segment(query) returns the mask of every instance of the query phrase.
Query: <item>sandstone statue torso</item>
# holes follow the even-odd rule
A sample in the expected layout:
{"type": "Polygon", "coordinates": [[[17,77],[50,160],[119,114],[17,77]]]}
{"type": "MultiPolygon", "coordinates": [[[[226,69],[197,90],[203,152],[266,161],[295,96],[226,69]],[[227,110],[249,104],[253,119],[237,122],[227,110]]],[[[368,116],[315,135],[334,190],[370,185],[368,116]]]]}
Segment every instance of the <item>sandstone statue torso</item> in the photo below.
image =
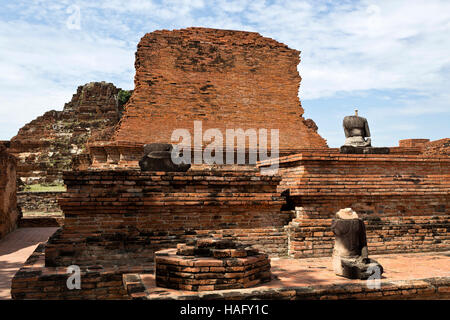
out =
{"type": "Polygon", "coordinates": [[[346,208],[337,212],[336,216],[331,225],[331,229],[335,236],[335,243],[332,260],[334,270],[337,275],[352,279],[366,279],[371,276],[380,277],[383,272],[382,266],[376,261],[368,257],[368,251],[365,225],[363,220],[358,217],[357,213],[350,208],[346,208]]]}
{"type": "Polygon", "coordinates": [[[337,250],[341,256],[360,256],[362,250],[367,244],[366,237],[366,233],[364,223],[361,219],[352,219],[346,220],[338,219],[333,221],[332,226],[332,230],[336,237],[336,243],[335,250],[337,250]]]}
{"type": "Polygon", "coordinates": [[[343,122],[343,126],[346,139],[344,145],[344,146],[363,147],[367,147],[371,146],[371,141],[370,136],[370,132],[367,119],[362,117],[358,116],[356,110],[356,114],[353,116],[348,116],[344,117],[343,122]]]}

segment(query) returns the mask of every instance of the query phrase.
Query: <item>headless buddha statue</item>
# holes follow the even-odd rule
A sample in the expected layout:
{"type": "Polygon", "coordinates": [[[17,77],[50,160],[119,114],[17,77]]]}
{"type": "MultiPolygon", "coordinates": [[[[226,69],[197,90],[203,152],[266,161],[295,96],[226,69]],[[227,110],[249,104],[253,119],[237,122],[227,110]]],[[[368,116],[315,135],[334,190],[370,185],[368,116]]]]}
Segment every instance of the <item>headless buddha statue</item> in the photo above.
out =
{"type": "Polygon", "coordinates": [[[368,119],[358,116],[358,110],[355,110],[355,116],[348,116],[344,117],[343,124],[344,131],[346,139],[344,145],[344,146],[365,147],[371,147],[371,139],[369,138],[365,139],[366,137],[370,137],[370,132],[367,120],[368,119]]]}
{"type": "Polygon", "coordinates": [[[363,221],[358,217],[357,213],[350,208],[346,208],[337,212],[336,217],[333,221],[331,228],[335,236],[335,245],[333,251],[333,269],[337,275],[352,279],[366,279],[373,275],[381,276],[383,269],[381,265],[375,260],[368,258],[368,252],[365,226],[363,221]]]}
{"type": "Polygon", "coordinates": [[[172,157],[173,147],[171,144],[163,143],[152,143],[144,145],[144,155],[140,161],[139,160],[139,165],[142,171],[154,171],[177,172],[186,172],[190,168],[190,164],[180,163],[182,164],[177,164],[172,161],[172,157]]]}

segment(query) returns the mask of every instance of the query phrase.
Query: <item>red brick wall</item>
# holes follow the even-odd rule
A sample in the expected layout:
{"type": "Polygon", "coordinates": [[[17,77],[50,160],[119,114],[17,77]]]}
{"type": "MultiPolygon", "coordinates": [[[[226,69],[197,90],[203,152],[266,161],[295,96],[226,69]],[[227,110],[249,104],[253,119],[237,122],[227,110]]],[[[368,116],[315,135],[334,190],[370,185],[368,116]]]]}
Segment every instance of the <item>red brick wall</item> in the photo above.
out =
{"type": "Polygon", "coordinates": [[[402,140],[399,140],[399,147],[418,147],[422,148],[422,147],[431,140],[428,139],[406,139],[402,140]]]}
{"type": "Polygon", "coordinates": [[[280,158],[280,167],[279,172],[283,177],[279,189],[280,193],[288,188],[292,197],[302,197],[302,201],[318,201],[330,199],[332,202],[334,197],[350,196],[354,198],[359,197],[390,196],[423,196],[434,197],[444,196],[448,199],[450,191],[449,177],[450,173],[450,157],[432,157],[409,155],[352,155],[323,152],[312,152],[280,158]]]}
{"type": "Polygon", "coordinates": [[[399,147],[391,148],[391,154],[393,149],[397,149],[403,151],[416,149],[417,154],[421,154],[429,156],[445,157],[450,155],[450,138],[445,138],[437,140],[431,141],[428,139],[407,139],[399,141],[399,147]]]}
{"type": "Polygon", "coordinates": [[[218,128],[225,134],[225,128],[236,129],[259,128],[280,129],[280,149],[289,149],[326,147],[326,142],[315,130],[313,125],[302,117],[303,111],[298,96],[298,90],[301,80],[297,70],[300,53],[272,39],[262,37],[258,33],[200,28],[189,28],[175,31],[156,31],[145,35],[140,41],[136,55],[135,89],[129,101],[115,136],[114,140],[146,143],[155,142],[170,142],[172,131],[178,128],[188,129],[193,137],[193,120],[203,121],[203,130],[210,128],[218,128]]]}
{"type": "Polygon", "coordinates": [[[9,232],[16,228],[17,222],[19,218],[19,213],[17,208],[16,187],[16,160],[13,156],[6,152],[6,148],[0,143],[0,239],[4,237],[9,232]]]}
{"type": "Polygon", "coordinates": [[[257,243],[261,239],[268,244],[268,251],[276,252],[280,251],[279,243],[286,245],[287,238],[279,230],[291,220],[290,212],[280,212],[284,200],[275,192],[280,177],[261,176],[255,171],[223,171],[219,172],[203,171],[195,171],[184,173],[160,173],[129,170],[125,171],[88,171],[66,172],[64,176],[68,191],[59,201],[65,216],[65,224],[62,230],[50,238],[46,250],[46,266],[67,265],[71,263],[82,264],[127,264],[130,258],[136,264],[153,260],[153,252],[158,249],[171,247],[198,232],[226,233],[243,239],[248,243],[257,243]],[[235,233],[227,231],[221,229],[233,229],[235,233]]]}
{"type": "Polygon", "coordinates": [[[27,261],[27,268],[23,268],[13,280],[13,298],[127,298],[119,281],[123,273],[151,273],[154,251],[173,247],[179,243],[203,233],[230,238],[255,246],[265,252],[278,255],[288,254],[297,258],[330,255],[334,241],[330,228],[332,216],[341,208],[353,207],[366,222],[369,253],[417,252],[421,251],[450,250],[449,225],[449,159],[414,156],[380,155],[340,155],[335,152],[327,153],[315,152],[281,158],[281,177],[260,176],[256,170],[238,171],[192,171],[185,173],[142,172],[135,170],[65,172],[65,179],[68,189],[60,204],[66,216],[65,226],[52,236],[46,245],[45,255],[36,251],[37,261],[27,261]],[[85,272],[86,286],[76,293],[65,289],[65,266],[78,263],[85,272]],[[289,203],[298,209],[294,220],[289,212],[280,210],[285,201],[279,194],[286,189],[291,191],[289,203]]]}
{"type": "Polygon", "coordinates": [[[98,82],[92,82],[79,87],[69,102],[65,104],[62,111],[49,111],[22,127],[16,136],[11,139],[11,145],[9,151],[18,158],[17,174],[26,184],[43,183],[62,183],[62,171],[70,169],[72,156],[82,152],[88,139],[106,128],[113,128],[119,120],[121,112],[118,107],[117,96],[120,89],[115,87],[112,83],[98,82]]]}
{"type": "Polygon", "coordinates": [[[423,152],[426,155],[431,155],[444,157],[442,156],[450,156],[450,138],[445,138],[443,139],[437,140],[429,142],[424,145],[423,152]]]}
{"type": "Polygon", "coordinates": [[[281,159],[279,172],[282,177],[278,192],[289,192],[289,202],[292,208],[297,206],[297,217],[288,226],[289,242],[289,252],[293,257],[330,256],[333,247],[334,239],[330,229],[331,220],[339,209],[351,207],[366,221],[369,250],[373,253],[450,250],[449,216],[450,210],[450,158],[446,158],[405,155],[345,155],[333,153],[316,152],[289,156],[281,159]]]}
{"type": "MultiPolygon", "coordinates": [[[[358,212],[360,217],[364,220],[366,225],[369,254],[404,252],[416,252],[450,250],[450,216],[442,212],[435,212],[435,215],[423,215],[423,212],[417,211],[417,215],[396,215],[386,216],[381,213],[371,210],[364,203],[362,198],[359,203],[357,201],[336,203],[333,210],[338,210],[338,208],[351,207],[358,212]]],[[[322,208],[319,203],[314,206],[298,207],[299,211],[311,211],[312,215],[301,215],[290,223],[287,229],[289,240],[289,253],[292,257],[301,258],[315,256],[330,256],[334,245],[334,236],[330,229],[332,218],[313,218],[316,212],[320,212],[322,208]]],[[[393,208],[404,205],[406,201],[399,199],[391,200],[391,204],[384,204],[393,208]]],[[[416,203],[417,199],[410,198],[407,200],[416,203]]],[[[389,201],[381,199],[382,204],[389,201]]],[[[447,209],[450,204],[447,198],[447,209]]],[[[443,199],[433,199],[438,202],[443,199]]],[[[371,209],[375,209],[375,205],[371,209]]]]}

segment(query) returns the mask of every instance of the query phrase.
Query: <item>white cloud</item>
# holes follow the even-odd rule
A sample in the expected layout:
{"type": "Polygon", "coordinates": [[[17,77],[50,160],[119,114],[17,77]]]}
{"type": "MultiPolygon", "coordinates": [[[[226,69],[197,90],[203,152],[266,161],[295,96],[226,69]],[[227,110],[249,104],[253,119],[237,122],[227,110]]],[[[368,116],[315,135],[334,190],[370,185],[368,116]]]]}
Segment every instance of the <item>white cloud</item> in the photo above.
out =
{"type": "MultiPolygon", "coordinates": [[[[10,130],[16,132],[21,125],[52,107],[61,108],[70,98],[77,86],[90,81],[105,80],[125,88],[131,88],[134,74],[134,52],[140,37],[155,30],[198,26],[255,31],[302,51],[299,69],[302,79],[299,96],[305,101],[345,93],[355,95],[374,90],[389,98],[384,108],[399,116],[418,116],[436,114],[449,117],[450,111],[448,89],[450,65],[450,0],[375,1],[322,1],[318,0],[300,1],[285,0],[275,1],[200,0],[160,1],[131,0],[126,2],[116,0],[80,1],[19,1],[7,3],[0,15],[0,97],[0,116],[10,118],[21,124],[10,130]],[[73,3],[81,8],[81,30],[69,30],[65,27],[68,16],[66,9],[73,3]],[[399,91],[415,92],[415,97],[392,97],[384,92],[399,91]]],[[[376,116],[380,107],[366,110],[376,116]]],[[[314,119],[320,127],[320,119],[314,119]]]]}
{"type": "Polygon", "coordinates": [[[125,74],[130,75],[120,82],[114,81],[117,86],[124,85],[128,88],[133,86],[132,79],[134,60],[133,52],[123,46],[123,41],[108,39],[103,39],[51,26],[33,25],[21,22],[12,22],[6,23],[0,20],[0,68],[2,75],[0,79],[0,117],[7,120],[11,124],[16,124],[15,131],[26,123],[50,109],[62,109],[64,103],[69,101],[77,86],[92,81],[110,80],[118,74],[125,74]]]}
{"type": "Polygon", "coordinates": [[[332,95],[339,91],[407,88],[417,90],[427,89],[433,92],[437,85],[437,92],[443,88],[440,83],[445,76],[439,70],[450,63],[448,52],[450,45],[449,31],[450,1],[365,1],[359,3],[350,10],[347,5],[335,5],[329,12],[319,13],[320,7],[304,5],[299,10],[295,10],[290,3],[283,5],[275,4],[247,14],[258,30],[283,41],[292,47],[302,51],[302,62],[299,67],[303,78],[301,90],[301,97],[309,99],[332,95]]]}

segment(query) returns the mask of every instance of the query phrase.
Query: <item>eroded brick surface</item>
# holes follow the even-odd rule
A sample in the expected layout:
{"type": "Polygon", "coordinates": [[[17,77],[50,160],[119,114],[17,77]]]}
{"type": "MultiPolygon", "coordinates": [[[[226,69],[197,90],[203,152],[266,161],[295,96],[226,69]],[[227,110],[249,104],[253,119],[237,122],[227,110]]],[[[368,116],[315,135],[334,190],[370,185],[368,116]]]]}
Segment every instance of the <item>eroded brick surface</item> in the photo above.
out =
{"type": "Polygon", "coordinates": [[[227,128],[234,129],[263,128],[280,130],[280,149],[292,149],[318,147],[326,147],[326,141],[319,136],[312,121],[305,122],[302,109],[298,98],[300,79],[297,69],[300,53],[270,38],[261,37],[258,33],[200,28],[190,28],[181,30],[165,31],[156,31],[145,35],[140,41],[136,55],[135,89],[113,140],[147,143],[154,142],[170,142],[173,129],[184,128],[190,131],[193,137],[193,120],[202,120],[203,130],[218,128],[224,133],[227,128]]]}
{"type": "Polygon", "coordinates": [[[9,234],[4,238],[0,240],[0,300],[5,299],[11,299],[10,290],[11,292],[11,282],[15,274],[23,265],[39,244],[46,241],[50,235],[56,231],[56,228],[18,228],[9,234]]]}
{"type": "Polygon", "coordinates": [[[331,222],[337,211],[343,208],[353,208],[366,223],[369,251],[374,253],[397,252],[412,252],[446,250],[450,247],[450,221],[449,217],[450,203],[450,186],[448,177],[450,173],[450,159],[446,157],[428,157],[420,155],[347,155],[325,152],[312,152],[280,158],[280,174],[283,178],[277,190],[289,195],[288,201],[292,209],[296,208],[296,217],[287,228],[289,244],[289,254],[296,258],[331,255],[334,241],[334,237],[330,229],[331,222]]]}
{"type": "Polygon", "coordinates": [[[197,292],[185,290],[176,290],[156,287],[154,274],[124,274],[124,285],[131,299],[148,299],[152,300],[167,299],[193,300],[200,299],[281,299],[289,300],[300,299],[420,299],[449,299],[450,277],[450,260],[448,251],[440,253],[428,253],[379,255],[373,257],[382,264],[385,270],[378,286],[376,282],[368,282],[364,280],[350,280],[342,277],[336,276],[333,270],[331,258],[281,259],[271,259],[272,281],[248,289],[220,290],[197,292]]]}
{"type": "Polygon", "coordinates": [[[229,239],[213,238],[203,238],[198,237],[185,243],[177,244],[177,248],[162,250],[155,253],[155,276],[157,287],[194,291],[202,291],[245,288],[252,287],[258,284],[270,281],[271,277],[270,270],[270,260],[266,254],[229,239]]]}
{"type": "Polygon", "coordinates": [[[117,102],[117,95],[120,89],[110,83],[100,82],[93,82],[79,87],[70,102],[66,103],[62,111],[49,111],[22,127],[16,136],[11,139],[11,145],[9,151],[18,158],[17,174],[25,184],[42,183],[62,183],[62,171],[71,169],[72,156],[82,153],[89,138],[105,129],[114,127],[120,119],[120,111],[117,102]]]}
{"type": "Polygon", "coordinates": [[[426,155],[445,156],[450,156],[450,138],[443,138],[445,139],[436,140],[425,144],[424,147],[423,153],[426,155]]]}
{"type": "Polygon", "coordinates": [[[16,228],[17,222],[19,218],[19,212],[17,208],[16,185],[16,159],[6,151],[6,147],[0,141],[0,239],[4,237],[9,232],[16,228]]]}
{"type": "Polygon", "coordinates": [[[122,274],[132,272],[143,272],[141,273],[153,272],[153,266],[149,265],[110,267],[105,267],[93,264],[80,267],[81,275],[81,289],[69,289],[67,285],[68,278],[72,273],[68,271],[67,266],[55,267],[45,267],[45,263],[44,254],[45,244],[40,244],[33,253],[27,260],[24,265],[14,276],[12,281],[11,292],[12,299],[48,299],[52,300],[57,299],[79,300],[94,299],[129,299],[122,283],[122,274]]]}
{"type": "Polygon", "coordinates": [[[263,176],[253,170],[247,171],[190,171],[185,173],[165,172],[142,172],[135,170],[118,170],[114,171],[88,171],[66,172],[64,176],[68,191],[59,201],[65,215],[65,227],[48,241],[46,252],[46,261],[48,266],[79,264],[88,265],[94,263],[110,265],[115,264],[139,263],[153,261],[153,251],[172,247],[200,233],[212,233],[222,236],[234,237],[246,243],[257,244],[261,247],[267,244],[266,252],[277,254],[285,254],[287,237],[282,228],[292,219],[291,212],[280,211],[284,198],[275,192],[281,177],[274,176],[263,176]]]}

